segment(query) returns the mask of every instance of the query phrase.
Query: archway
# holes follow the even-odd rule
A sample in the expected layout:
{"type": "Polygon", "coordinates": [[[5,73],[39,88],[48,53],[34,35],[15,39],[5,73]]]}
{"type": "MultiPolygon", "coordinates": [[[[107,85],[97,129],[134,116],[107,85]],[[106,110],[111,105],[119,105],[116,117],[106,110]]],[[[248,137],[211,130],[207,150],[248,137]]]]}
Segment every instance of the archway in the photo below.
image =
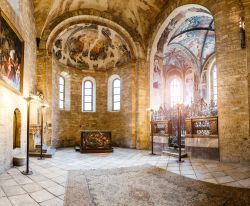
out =
{"type": "Polygon", "coordinates": [[[150,58],[150,102],[151,108],[157,110],[160,106],[169,107],[170,103],[169,104],[170,99],[167,90],[167,82],[174,70],[178,71],[180,73],[183,83],[183,103],[189,104],[202,98],[200,89],[201,79],[201,75],[204,67],[209,59],[215,52],[215,35],[214,20],[212,15],[209,10],[202,6],[193,4],[179,7],[173,11],[164,23],[166,28],[159,33],[158,34],[154,42],[150,58]],[[192,94],[190,93],[189,88],[192,90],[192,94]]]}
{"type": "Polygon", "coordinates": [[[176,110],[178,104],[182,104],[182,137],[188,150],[194,156],[216,159],[219,159],[218,148],[219,150],[218,129],[216,125],[216,129],[211,126],[217,124],[217,77],[216,60],[212,61],[213,64],[207,70],[207,65],[211,65],[211,59],[215,53],[215,34],[214,19],[209,10],[199,5],[191,4],[179,7],[171,13],[164,23],[165,28],[160,30],[154,42],[151,50],[150,63],[150,107],[154,109],[156,116],[164,111],[164,120],[172,121],[173,125],[173,135],[171,138],[176,138],[177,131],[176,110]],[[186,132],[188,126],[186,122],[189,117],[191,120],[191,124],[196,121],[195,125],[189,125],[192,129],[190,134],[186,132]],[[204,89],[208,84],[209,92],[204,89]],[[210,118],[215,116],[215,120],[210,118]],[[201,152],[197,152],[199,148],[201,152]]]}
{"type": "Polygon", "coordinates": [[[13,117],[13,149],[18,148],[22,147],[21,146],[21,113],[19,109],[15,109],[13,117]]]}

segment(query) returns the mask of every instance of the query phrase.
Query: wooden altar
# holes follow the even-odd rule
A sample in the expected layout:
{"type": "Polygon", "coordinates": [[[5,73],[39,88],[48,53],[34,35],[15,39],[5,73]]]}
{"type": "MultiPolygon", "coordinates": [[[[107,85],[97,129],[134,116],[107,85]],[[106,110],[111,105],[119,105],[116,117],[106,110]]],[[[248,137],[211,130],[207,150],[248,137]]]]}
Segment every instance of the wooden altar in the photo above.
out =
{"type": "Polygon", "coordinates": [[[111,131],[101,131],[95,130],[97,131],[91,130],[85,130],[81,131],[81,143],[80,152],[83,153],[96,153],[113,152],[113,149],[111,145],[112,143],[112,138],[111,131]]]}

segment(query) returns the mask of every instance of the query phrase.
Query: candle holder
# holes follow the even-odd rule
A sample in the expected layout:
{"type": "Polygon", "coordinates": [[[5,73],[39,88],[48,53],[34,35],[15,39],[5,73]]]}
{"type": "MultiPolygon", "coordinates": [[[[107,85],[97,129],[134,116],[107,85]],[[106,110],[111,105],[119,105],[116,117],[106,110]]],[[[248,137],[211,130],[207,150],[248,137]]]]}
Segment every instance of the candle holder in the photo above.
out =
{"type": "Polygon", "coordinates": [[[44,101],[41,106],[41,134],[40,149],[40,158],[39,156],[38,160],[44,160],[45,158],[43,156],[43,138],[44,130],[43,132],[44,126],[44,119],[43,121],[44,117],[44,111],[48,106],[47,102],[45,101],[44,101]]]}

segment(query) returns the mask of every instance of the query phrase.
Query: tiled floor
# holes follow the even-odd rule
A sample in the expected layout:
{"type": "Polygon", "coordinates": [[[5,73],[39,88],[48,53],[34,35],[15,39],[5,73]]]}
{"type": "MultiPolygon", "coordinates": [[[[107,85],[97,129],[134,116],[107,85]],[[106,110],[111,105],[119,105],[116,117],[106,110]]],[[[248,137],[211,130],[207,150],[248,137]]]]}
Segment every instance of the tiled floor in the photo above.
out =
{"type": "Polygon", "coordinates": [[[114,153],[110,154],[81,154],[76,152],[71,148],[58,150],[52,159],[41,160],[37,160],[37,158],[30,158],[30,167],[34,174],[26,177],[19,172],[25,169],[22,167],[9,169],[5,174],[0,175],[0,206],[7,206],[11,205],[16,206],[35,206],[39,205],[44,206],[62,206],[64,197],[66,179],[68,170],[78,170],[115,168],[122,167],[127,167],[146,164],[151,164],[168,170],[169,171],[195,179],[213,183],[239,187],[245,187],[250,188],[250,164],[238,164],[220,163],[216,161],[208,161],[186,158],[184,163],[178,164],[175,158],[167,156],[151,156],[148,151],[144,151],[125,149],[115,148],[114,153]]]}

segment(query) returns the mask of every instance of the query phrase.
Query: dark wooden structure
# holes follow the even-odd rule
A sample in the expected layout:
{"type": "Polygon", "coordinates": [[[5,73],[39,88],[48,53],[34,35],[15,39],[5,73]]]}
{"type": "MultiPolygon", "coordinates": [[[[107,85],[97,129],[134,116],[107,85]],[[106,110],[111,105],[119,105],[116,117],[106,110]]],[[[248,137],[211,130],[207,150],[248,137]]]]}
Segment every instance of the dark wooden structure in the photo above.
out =
{"type": "Polygon", "coordinates": [[[113,152],[113,149],[111,145],[112,143],[112,138],[111,131],[100,131],[96,130],[94,131],[88,130],[85,130],[81,131],[81,143],[80,152],[83,153],[98,153],[113,152]]]}
{"type": "Polygon", "coordinates": [[[172,124],[170,120],[153,120],[155,121],[151,121],[151,131],[153,135],[162,136],[164,136],[169,137],[172,133],[172,124]]]}
{"type": "Polygon", "coordinates": [[[167,148],[168,146],[168,140],[170,136],[171,134],[172,136],[172,122],[169,120],[152,120],[151,123],[151,154],[154,154],[154,150],[157,152],[161,152],[167,148]]]}

